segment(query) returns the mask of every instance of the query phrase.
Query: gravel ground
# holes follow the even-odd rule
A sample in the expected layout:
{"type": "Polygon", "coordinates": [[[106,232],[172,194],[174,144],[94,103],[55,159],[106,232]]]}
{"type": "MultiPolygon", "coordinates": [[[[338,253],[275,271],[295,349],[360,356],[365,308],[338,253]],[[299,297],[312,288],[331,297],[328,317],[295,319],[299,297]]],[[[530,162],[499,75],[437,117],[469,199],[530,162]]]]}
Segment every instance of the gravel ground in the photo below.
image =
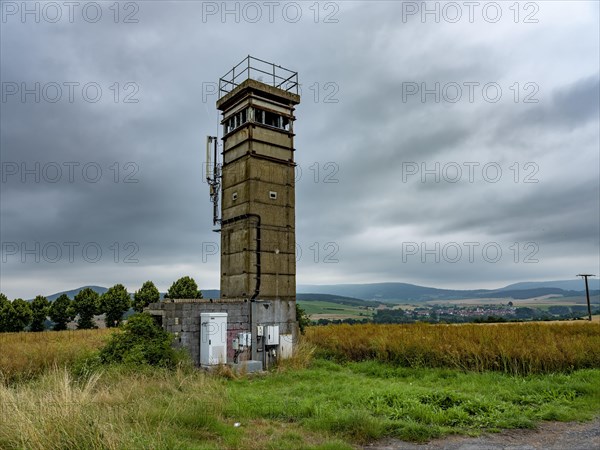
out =
{"type": "Polygon", "coordinates": [[[499,433],[485,434],[475,438],[471,437],[452,436],[441,439],[437,439],[425,444],[417,444],[391,439],[379,441],[364,447],[365,450],[479,450],[600,450],[600,417],[592,421],[584,423],[572,422],[544,422],[535,429],[528,429],[506,430],[499,433]]]}

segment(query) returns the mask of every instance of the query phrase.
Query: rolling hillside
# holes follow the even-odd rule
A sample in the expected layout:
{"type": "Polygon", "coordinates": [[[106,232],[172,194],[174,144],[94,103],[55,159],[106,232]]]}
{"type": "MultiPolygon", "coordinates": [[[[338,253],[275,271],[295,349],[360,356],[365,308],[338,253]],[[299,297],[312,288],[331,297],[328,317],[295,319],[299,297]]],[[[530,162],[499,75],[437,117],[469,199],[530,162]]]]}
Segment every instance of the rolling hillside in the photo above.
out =
{"type": "MultiPolygon", "coordinates": [[[[347,284],[333,285],[298,285],[298,293],[315,292],[359,298],[364,300],[384,302],[424,302],[429,301],[486,298],[501,298],[524,299],[552,295],[568,297],[585,296],[584,285],[580,282],[580,290],[566,290],[556,287],[535,285],[531,288],[526,288],[527,283],[510,285],[514,288],[509,289],[505,288],[492,290],[485,289],[471,290],[455,290],[427,287],[404,283],[347,284]]],[[[594,296],[598,295],[598,290],[593,290],[589,293],[594,296]]],[[[556,282],[548,282],[552,284],[556,282]]]]}
{"type": "MultiPolygon", "coordinates": [[[[381,303],[415,303],[466,299],[491,298],[500,299],[504,298],[517,300],[534,298],[552,295],[556,297],[585,297],[583,281],[579,280],[579,289],[565,289],[556,286],[577,287],[577,280],[565,280],[561,281],[515,283],[499,289],[456,290],[428,287],[405,283],[344,284],[332,285],[299,285],[297,291],[297,299],[302,302],[323,301],[351,306],[369,306],[376,307],[381,303]]],[[[82,289],[89,287],[101,294],[107,291],[107,287],[95,286],[86,286],[49,295],[48,298],[51,302],[65,292],[71,299],[82,289]]],[[[204,298],[218,299],[220,294],[219,290],[211,289],[202,290],[204,298]]],[[[589,280],[596,282],[590,284],[590,294],[596,298],[600,293],[597,288],[599,280],[589,280]]]]}

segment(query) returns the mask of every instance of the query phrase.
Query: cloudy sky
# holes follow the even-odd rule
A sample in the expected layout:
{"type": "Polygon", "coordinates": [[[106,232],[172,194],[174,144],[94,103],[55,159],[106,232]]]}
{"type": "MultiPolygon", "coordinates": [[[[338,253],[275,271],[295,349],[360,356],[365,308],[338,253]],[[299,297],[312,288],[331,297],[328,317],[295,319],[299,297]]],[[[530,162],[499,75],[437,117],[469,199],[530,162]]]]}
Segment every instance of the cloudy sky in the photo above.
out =
{"type": "Polygon", "coordinates": [[[569,279],[579,272],[600,274],[599,221],[599,9],[597,1],[479,2],[332,2],[133,2],[27,3],[2,1],[1,40],[1,232],[2,252],[0,290],[12,298],[46,294],[90,284],[109,286],[119,282],[132,291],[151,278],[162,291],[183,274],[193,276],[204,289],[219,288],[218,234],[212,231],[212,213],[202,172],[205,136],[218,132],[215,82],[248,54],[298,71],[303,99],[296,112],[298,284],[319,284],[399,281],[448,288],[493,288],[519,281],[569,279]]]}

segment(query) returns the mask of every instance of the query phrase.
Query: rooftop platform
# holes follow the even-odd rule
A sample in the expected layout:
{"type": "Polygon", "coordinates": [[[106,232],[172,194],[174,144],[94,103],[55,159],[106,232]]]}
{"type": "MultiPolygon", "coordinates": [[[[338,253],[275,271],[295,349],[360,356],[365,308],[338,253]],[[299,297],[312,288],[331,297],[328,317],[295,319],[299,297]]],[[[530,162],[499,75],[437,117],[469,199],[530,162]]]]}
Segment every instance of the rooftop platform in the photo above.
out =
{"type": "Polygon", "coordinates": [[[223,76],[219,80],[219,99],[223,98],[246,80],[253,80],[296,95],[299,95],[298,73],[275,64],[248,55],[239,63],[223,76]]]}

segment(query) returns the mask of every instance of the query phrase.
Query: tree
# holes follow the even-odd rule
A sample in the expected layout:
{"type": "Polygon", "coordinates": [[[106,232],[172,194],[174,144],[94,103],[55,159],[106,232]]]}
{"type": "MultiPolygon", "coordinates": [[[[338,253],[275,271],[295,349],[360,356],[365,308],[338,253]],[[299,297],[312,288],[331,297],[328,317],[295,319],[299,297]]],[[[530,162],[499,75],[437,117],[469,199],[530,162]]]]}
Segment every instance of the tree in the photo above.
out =
{"type": "Polygon", "coordinates": [[[131,300],[126,288],[121,284],[116,284],[101,296],[100,301],[100,311],[105,314],[105,323],[108,328],[118,326],[121,322],[123,314],[130,308],[131,300]]]}
{"type": "Polygon", "coordinates": [[[78,293],[74,298],[73,305],[73,309],[76,315],[78,315],[77,326],[78,329],[87,329],[96,328],[93,318],[98,311],[99,307],[99,295],[90,288],[85,288],[78,293]]]}
{"type": "Polygon", "coordinates": [[[4,294],[0,292],[0,332],[8,331],[8,323],[7,318],[9,314],[9,308],[12,309],[12,304],[4,294]]]}
{"type": "Polygon", "coordinates": [[[100,358],[103,363],[147,364],[159,366],[172,367],[177,363],[179,357],[177,353],[172,347],[173,336],[157,325],[150,315],[143,313],[132,315],[122,328],[123,332],[113,334],[106,346],[101,349],[100,358]]]}
{"type": "Polygon", "coordinates": [[[135,292],[134,296],[134,300],[133,307],[136,312],[140,312],[151,303],[158,302],[160,299],[160,294],[158,290],[152,281],[146,281],[140,290],[135,292]]]}
{"type": "Polygon", "coordinates": [[[49,314],[50,318],[55,324],[53,328],[55,331],[66,330],[67,328],[67,323],[72,320],[73,316],[72,301],[66,294],[62,294],[52,303],[49,310],[49,314]]]}
{"type": "Polygon", "coordinates": [[[561,316],[565,316],[570,314],[571,313],[571,309],[567,306],[566,306],[559,305],[549,306],[548,311],[552,314],[561,316]]]}
{"type": "Polygon", "coordinates": [[[0,309],[0,327],[3,331],[16,332],[22,331],[31,323],[32,313],[29,303],[20,298],[12,301],[1,302],[5,305],[0,309]]]}
{"type": "Polygon", "coordinates": [[[45,296],[37,295],[31,304],[32,318],[31,327],[31,331],[37,332],[39,331],[43,331],[45,327],[45,321],[49,311],[50,303],[45,296]]]}
{"type": "Polygon", "coordinates": [[[301,334],[304,334],[305,332],[306,327],[310,325],[311,322],[309,317],[304,309],[300,307],[298,303],[296,303],[296,319],[298,322],[298,324],[301,334]]]}
{"type": "Polygon", "coordinates": [[[173,283],[169,289],[167,293],[167,297],[171,299],[198,299],[203,298],[201,291],[198,290],[198,287],[194,279],[188,276],[184,276],[173,283]]]}
{"type": "Polygon", "coordinates": [[[517,307],[515,311],[516,318],[521,319],[528,319],[532,318],[535,314],[535,310],[531,308],[525,307],[517,307]]]}

